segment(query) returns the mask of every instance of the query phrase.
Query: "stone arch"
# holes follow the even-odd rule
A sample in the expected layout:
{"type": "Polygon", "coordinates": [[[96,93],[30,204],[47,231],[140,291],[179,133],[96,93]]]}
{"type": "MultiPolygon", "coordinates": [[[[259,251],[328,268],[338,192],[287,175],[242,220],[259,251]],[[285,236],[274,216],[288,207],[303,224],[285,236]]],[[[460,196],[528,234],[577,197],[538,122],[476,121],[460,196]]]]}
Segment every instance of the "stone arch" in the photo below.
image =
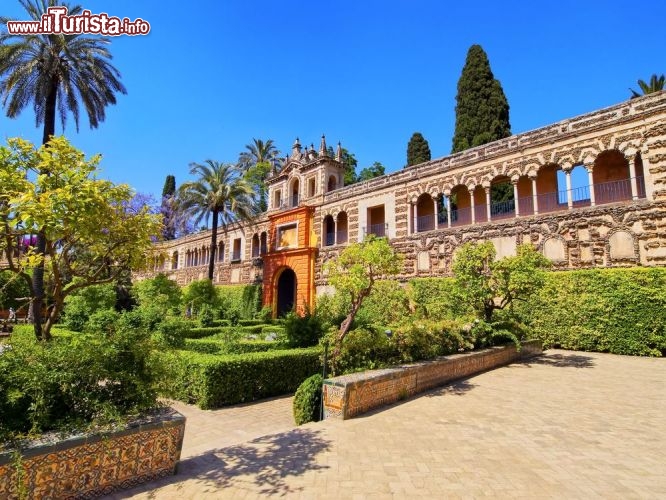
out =
{"type": "Polygon", "coordinates": [[[293,269],[285,265],[274,274],[274,284],[275,310],[278,317],[282,316],[295,309],[297,300],[297,291],[298,287],[297,280],[297,276],[293,269]]]}
{"type": "Polygon", "coordinates": [[[251,246],[251,256],[252,258],[256,258],[260,256],[260,243],[259,236],[256,232],[252,237],[251,246]]]}
{"type": "Polygon", "coordinates": [[[513,217],[515,216],[515,199],[513,186],[511,178],[504,174],[500,174],[492,179],[490,189],[490,212],[492,220],[513,217]]]}
{"type": "Polygon", "coordinates": [[[329,214],[324,217],[322,223],[322,242],[323,246],[333,246],[335,243],[335,222],[333,216],[329,214]]]}
{"type": "Polygon", "coordinates": [[[540,166],[537,172],[536,180],[537,194],[537,201],[539,213],[549,212],[558,210],[562,208],[559,202],[559,198],[557,172],[561,171],[561,167],[556,163],[552,162],[548,162],[540,166]]]}
{"type": "Polygon", "coordinates": [[[599,204],[630,200],[632,199],[632,192],[630,170],[629,162],[623,153],[616,149],[610,149],[601,152],[594,160],[593,169],[593,179],[595,202],[599,204]]]}
{"type": "Polygon", "coordinates": [[[217,256],[217,261],[220,262],[224,262],[225,258],[225,244],[222,240],[218,243],[217,256]]]}
{"type": "Polygon", "coordinates": [[[435,201],[429,193],[423,192],[418,198],[415,204],[416,216],[415,232],[431,231],[437,228],[435,201]]]}
{"type": "Polygon", "coordinates": [[[268,244],[267,237],[267,233],[266,231],[262,231],[260,235],[260,253],[261,255],[265,255],[268,251],[268,247],[267,242],[268,244]]]}
{"type": "Polygon", "coordinates": [[[301,181],[299,176],[294,175],[288,184],[289,188],[288,194],[289,204],[290,207],[297,207],[299,204],[301,196],[300,194],[301,186],[301,181]]]}
{"type": "Polygon", "coordinates": [[[452,187],[450,196],[451,212],[451,225],[466,225],[471,223],[471,195],[468,187],[464,184],[460,183],[452,187]]]}
{"type": "Polygon", "coordinates": [[[337,182],[337,177],[333,174],[332,174],[328,177],[327,184],[327,192],[329,192],[333,191],[338,188],[337,187],[338,181],[337,182]]]}
{"type": "Polygon", "coordinates": [[[172,253],[171,258],[171,270],[177,270],[178,268],[179,253],[177,250],[172,253]]]}
{"type": "Polygon", "coordinates": [[[336,227],[337,225],[336,240],[337,244],[342,244],[347,243],[348,239],[348,214],[344,211],[340,211],[336,217],[336,227]]]}

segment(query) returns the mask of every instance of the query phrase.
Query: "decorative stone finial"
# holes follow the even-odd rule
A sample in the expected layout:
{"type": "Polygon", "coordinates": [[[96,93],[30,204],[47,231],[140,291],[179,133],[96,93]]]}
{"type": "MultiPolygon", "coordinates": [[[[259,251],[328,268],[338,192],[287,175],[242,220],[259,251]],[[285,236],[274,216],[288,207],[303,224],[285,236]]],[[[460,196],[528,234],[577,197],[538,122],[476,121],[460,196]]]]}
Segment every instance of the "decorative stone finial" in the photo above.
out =
{"type": "Polygon", "coordinates": [[[326,135],[322,134],[320,146],[319,155],[322,156],[328,156],[326,143],[325,136],[326,135]]]}
{"type": "Polygon", "coordinates": [[[342,143],[338,142],[336,151],[336,155],[335,159],[340,162],[342,161],[342,149],[341,144],[342,143]]]}
{"type": "Polygon", "coordinates": [[[301,154],[301,145],[299,141],[299,138],[297,137],[292,147],[292,158],[299,158],[301,154]]]}

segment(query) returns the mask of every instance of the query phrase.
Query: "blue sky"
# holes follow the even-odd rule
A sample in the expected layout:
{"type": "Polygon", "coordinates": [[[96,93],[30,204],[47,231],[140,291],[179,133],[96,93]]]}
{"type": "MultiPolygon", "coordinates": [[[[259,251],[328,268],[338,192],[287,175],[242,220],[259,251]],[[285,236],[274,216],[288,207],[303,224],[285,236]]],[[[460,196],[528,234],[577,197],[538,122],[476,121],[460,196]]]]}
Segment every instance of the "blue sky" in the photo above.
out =
{"type": "MultiPolygon", "coordinates": [[[[129,94],[119,97],[117,105],[108,109],[106,121],[94,131],[83,116],[78,134],[71,118],[64,133],[87,154],[102,153],[103,177],[130,184],[138,191],[160,195],[165,176],[174,173],[178,184],[189,178],[189,162],[209,159],[233,162],[252,138],[273,139],[283,155],[287,153],[297,135],[303,144],[317,143],[324,132],[330,145],[339,141],[357,157],[360,169],[380,160],[389,172],[401,169],[406,161],[406,145],[413,132],[420,131],[429,142],[433,158],[449,155],[454,127],[456,86],[469,46],[478,42],[487,51],[494,74],[501,82],[508,99],[513,134],[522,132],[626,100],[639,78],[646,80],[654,73],[665,73],[663,23],[666,18],[666,2],[583,1],[533,2],[508,1],[444,2],[440,0],[387,1],[341,0],[334,2],[196,0],[186,3],[127,0],[90,0],[80,4],[93,12],[150,21],[152,32],[147,36],[115,38],[110,48],[129,94]]],[[[18,120],[0,116],[0,140],[19,135],[38,143],[42,137],[30,106],[18,120]]],[[[3,0],[1,14],[20,19],[26,18],[16,0],[3,0]]]]}

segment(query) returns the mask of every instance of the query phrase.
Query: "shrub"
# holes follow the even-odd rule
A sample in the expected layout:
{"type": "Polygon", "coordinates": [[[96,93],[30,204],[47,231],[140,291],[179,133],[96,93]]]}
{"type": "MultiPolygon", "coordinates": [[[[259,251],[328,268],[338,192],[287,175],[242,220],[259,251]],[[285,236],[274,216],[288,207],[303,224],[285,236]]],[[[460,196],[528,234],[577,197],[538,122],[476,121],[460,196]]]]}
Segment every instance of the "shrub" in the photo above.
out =
{"type": "Polygon", "coordinates": [[[323,327],[321,319],[315,314],[313,314],[308,310],[302,317],[293,312],[288,313],[284,319],[284,327],[287,340],[290,346],[295,347],[306,347],[316,345],[323,334],[323,327]]]}
{"type": "Polygon", "coordinates": [[[119,318],[120,314],[113,309],[108,309],[104,310],[98,310],[90,316],[85,326],[85,331],[89,333],[105,334],[107,335],[112,333],[116,328],[116,324],[119,318]]]}
{"type": "Polygon", "coordinates": [[[183,294],[183,302],[187,308],[189,308],[193,314],[199,315],[204,306],[208,306],[214,309],[218,308],[220,303],[217,291],[211,280],[207,279],[200,280],[191,282],[186,288],[183,294]]]}
{"type": "Polygon", "coordinates": [[[180,288],[176,282],[170,279],[165,274],[159,274],[153,278],[136,282],[132,288],[132,294],[140,306],[151,306],[165,311],[177,312],[181,305],[182,293],[180,288]]]}
{"type": "Polygon", "coordinates": [[[373,325],[384,326],[401,322],[410,315],[409,299],[406,290],[399,282],[392,280],[382,280],[375,283],[369,296],[364,300],[355,320],[355,325],[373,325]]]}
{"type": "Polygon", "coordinates": [[[214,314],[213,310],[211,306],[207,304],[203,304],[200,308],[198,312],[198,319],[200,327],[212,327],[214,322],[214,314]]]}
{"type": "Polygon", "coordinates": [[[321,411],[322,389],[323,379],[321,374],[315,374],[305,380],[297,389],[293,401],[293,414],[296,425],[301,425],[310,422],[320,420],[321,411]]]}
{"type": "Polygon", "coordinates": [[[116,303],[116,293],[114,285],[110,284],[96,285],[83,288],[65,298],[65,302],[63,322],[67,328],[73,331],[83,331],[90,317],[97,311],[113,309],[116,303]]]}
{"type": "Polygon", "coordinates": [[[219,307],[222,318],[230,320],[232,324],[236,324],[238,320],[246,320],[253,319],[261,309],[261,301],[262,293],[260,285],[232,285],[228,286],[218,286],[217,291],[219,299],[219,307]]]}
{"type": "Polygon", "coordinates": [[[176,317],[170,317],[161,322],[156,329],[155,338],[160,345],[172,348],[181,348],[185,346],[185,339],[191,328],[191,322],[182,318],[176,317]]]}
{"type": "Polygon", "coordinates": [[[383,330],[379,328],[357,328],[349,332],[342,345],[339,357],[335,360],[334,373],[349,373],[357,371],[380,368],[388,365],[392,361],[396,361],[394,352],[387,336],[383,330]]]}
{"type": "Polygon", "coordinates": [[[300,383],[306,378],[320,370],[320,350],[316,348],[308,348],[221,356],[212,354],[201,354],[184,351],[166,352],[160,355],[163,364],[170,368],[161,381],[162,392],[167,396],[191,403],[196,403],[201,409],[209,409],[294,392],[300,383]]]}
{"type": "Polygon", "coordinates": [[[74,333],[69,335],[57,335],[52,342],[36,342],[32,335],[12,335],[11,349],[3,352],[0,359],[0,442],[20,437],[26,433],[37,434],[49,431],[66,431],[85,428],[90,425],[117,421],[157,405],[155,382],[160,367],[151,356],[152,343],[148,334],[142,330],[120,328],[108,335],[74,333]]]}
{"type": "Polygon", "coordinates": [[[407,290],[410,301],[414,307],[416,317],[420,319],[428,319],[436,321],[443,320],[452,320],[458,318],[471,318],[473,315],[473,311],[468,303],[458,300],[455,293],[455,282],[453,278],[417,278],[410,281],[407,290]]]}
{"type": "Polygon", "coordinates": [[[395,350],[398,358],[402,362],[408,362],[431,359],[437,356],[455,353],[466,350],[471,350],[474,346],[472,333],[465,332],[461,324],[453,321],[436,321],[420,320],[411,322],[395,327],[392,332],[391,344],[395,350]]]}
{"type": "Polygon", "coordinates": [[[666,268],[631,268],[627,269],[602,269],[571,271],[547,274],[544,287],[525,302],[514,307],[517,317],[531,328],[535,337],[543,341],[545,348],[554,346],[570,349],[604,352],[618,354],[660,356],[666,354],[666,268]]]}
{"type": "Polygon", "coordinates": [[[251,340],[243,340],[235,342],[226,342],[222,340],[210,338],[202,339],[186,339],[184,346],[185,350],[202,353],[211,354],[241,354],[253,352],[263,352],[273,350],[282,350],[287,349],[286,344],[273,341],[251,340]]]}

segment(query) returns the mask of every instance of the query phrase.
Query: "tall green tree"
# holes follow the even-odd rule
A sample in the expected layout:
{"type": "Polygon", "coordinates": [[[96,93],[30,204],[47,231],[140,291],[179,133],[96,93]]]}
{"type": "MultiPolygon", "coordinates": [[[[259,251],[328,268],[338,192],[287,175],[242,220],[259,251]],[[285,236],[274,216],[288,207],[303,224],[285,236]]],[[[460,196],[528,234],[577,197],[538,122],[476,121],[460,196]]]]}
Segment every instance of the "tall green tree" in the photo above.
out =
{"type": "MultiPolygon", "coordinates": [[[[352,185],[360,180],[356,172],[358,162],[354,154],[349,152],[344,146],[341,150],[341,160],[344,166],[344,185],[352,185]]],[[[332,147],[329,145],[327,152],[330,157],[335,158],[335,153],[332,147]]]]}
{"type": "Polygon", "coordinates": [[[190,172],[198,177],[196,180],[182,184],[178,192],[181,207],[185,213],[194,218],[195,225],[211,217],[212,221],[210,256],[208,274],[208,279],[212,281],[217,247],[217,230],[220,223],[225,225],[235,221],[246,221],[252,218],[256,213],[256,208],[253,187],[244,179],[242,170],[238,166],[231,164],[225,164],[209,159],[202,164],[192,163],[190,172]]]}
{"type": "Polygon", "coordinates": [[[7,146],[0,147],[0,253],[7,264],[8,269],[24,281],[33,300],[37,293],[30,273],[40,265],[49,272],[48,290],[52,300],[45,322],[37,331],[39,340],[49,340],[51,328],[62,312],[66,297],[87,286],[115,282],[130,269],[143,268],[152,249],[152,239],[160,234],[159,216],[151,213],[148,206],[132,207],[133,191],[126,185],[115,185],[109,181],[97,179],[100,156],[87,158],[61,137],[53,137],[48,144],[37,149],[29,142],[18,139],[10,139],[7,146]],[[46,235],[46,252],[38,253],[33,246],[24,243],[39,233],[46,235]]]}
{"type": "Polygon", "coordinates": [[[426,162],[431,160],[431,152],[427,141],[420,132],[415,132],[410,139],[407,148],[407,167],[421,163],[426,162]]]}
{"type": "Polygon", "coordinates": [[[257,196],[257,207],[260,212],[265,212],[267,209],[267,195],[268,189],[266,183],[266,179],[274,168],[276,168],[279,162],[279,152],[275,146],[273,140],[269,139],[265,141],[253,138],[252,143],[246,145],[246,151],[241,152],[239,156],[239,165],[245,172],[245,178],[253,187],[257,196]]]}
{"type": "Polygon", "coordinates": [[[180,221],[177,201],[176,198],[176,184],[174,175],[167,175],[163,188],[160,210],[163,220],[163,228],[162,235],[165,240],[171,240],[175,239],[178,226],[180,221]]]}
{"type": "Polygon", "coordinates": [[[383,164],[376,161],[369,167],[362,169],[358,176],[358,181],[364,181],[372,179],[381,176],[385,175],[385,168],[383,164]]]}
{"type": "MultiPolygon", "coordinates": [[[[46,144],[55,133],[55,123],[58,116],[64,129],[68,113],[72,114],[78,132],[81,103],[85,109],[91,128],[97,128],[104,119],[106,106],[116,103],[116,93],[126,94],[126,90],[120,81],[120,73],[110,62],[112,57],[108,49],[109,39],[97,36],[53,34],[49,35],[10,35],[6,28],[8,19],[0,16],[0,91],[0,95],[8,117],[16,118],[26,106],[31,105],[35,114],[37,126],[43,125],[42,144],[46,144]]],[[[82,7],[64,4],[59,0],[19,0],[30,20],[39,21],[49,7],[65,5],[70,15],[82,14],[82,7]]],[[[44,271],[42,263],[33,270],[32,277],[35,294],[32,305],[36,336],[41,337],[41,313],[44,296],[44,271]]],[[[38,233],[36,252],[43,255],[48,244],[44,234],[38,233]]]]}
{"type": "Polygon", "coordinates": [[[167,175],[165,181],[163,188],[162,194],[162,198],[175,195],[176,191],[176,184],[174,175],[167,175]]]}
{"type": "Polygon", "coordinates": [[[642,95],[645,95],[663,90],[666,82],[666,77],[663,73],[659,78],[656,74],[653,74],[650,79],[649,84],[642,80],[638,80],[637,83],[639,87],[642,92],[642,94],[632,89],[629,89],[632,93],[631,99],[639,97],[642,95]]]}
{"type": "Polygon", "coordinates": [[[500,83],[494,76],[490,67],[487,55],[480,45],[472,45],[469,50],[467,56],[457,88],[455,133],[453,139],[452,153],[457,153],[466,149],[484,144],[507,137],[512,133],[509,120],[509,105],[500,83]]]}

